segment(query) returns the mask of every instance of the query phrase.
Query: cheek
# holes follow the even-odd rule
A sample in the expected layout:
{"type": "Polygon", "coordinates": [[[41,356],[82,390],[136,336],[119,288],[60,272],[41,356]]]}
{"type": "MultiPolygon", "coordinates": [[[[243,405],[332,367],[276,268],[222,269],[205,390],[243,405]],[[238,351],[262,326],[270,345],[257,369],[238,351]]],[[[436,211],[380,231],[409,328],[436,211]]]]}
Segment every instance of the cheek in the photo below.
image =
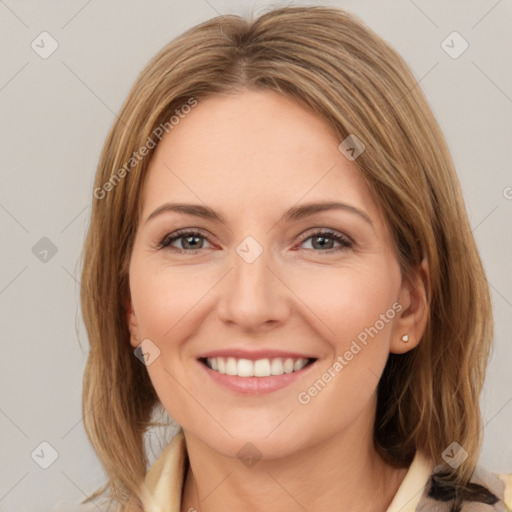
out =
{"type": "MultiPolygon", "coordinates": [[[[322,417],[325,422],[325,411],[332,409],[333,403],[341,415],[327,419],[333,428],[338,428],[339,424],[351,421],[359,414],[374,394],[388,357],[393,323],[399,308],[397,301],[400,283],[400,269],[391,262],[388,266],[341,268],[339,272],[332,272],[328,279],[320,279],[309,282],[308,306],[317,313],[328,328],[322,330],[327,333],[324,338],[330,347],[330,357],[326,358],[311,377],[297,398],[301,405],[307,404],[301,411],[310,418],[322,417]]],[[[305,298],[307,287],[297,294],[305,298]]]]}
{"type": "Polygon", "coordinates": [[[369,339],[378,338],[382,340],[388,338],[396,311],[392,308],[399,294],[400,273],[398,267],[390,261],[389,265],[361,265],[335,269],[331,268],[326,271],[312,273],[309,279],[299,279],[292,285],[297,294],[323,323],[322,331],[338,354],[347,350],[352,340],[359,338],[364,345],[365,336],[369,339]]]}
{"type": "Polygon", "coordinates": [[[147,371],[154,388],[165,409],[179,422],[187,423],[187,416],[182,413],[190,406],[190,396],[182,391],[180,384],[187,382],[187,377],[183,364],[182,348],[187,346],[186,340],[194,324],[194,306],[208,289],[208,282],[198,278],[197,272],[183,267],[176,268],[144,258],[143,254],[134,252],[130,268],[130,290],[141,339],[149,339],[158,347],[159,353],[152,363],[147,366],[147,371]]]}
{"type": "Polygon", "coordinates": [[[183,267],[174,269],[164,265],[135,260],[131,269],[130,282],[130,287],[134,308],[136,312],[141,335],[149,339],[162,340],[172,335],[173,331],[180,330],[187,321],[201,297],[205,295],[211,287],[208,279],[199,279],[197,269],[183,267]]]}

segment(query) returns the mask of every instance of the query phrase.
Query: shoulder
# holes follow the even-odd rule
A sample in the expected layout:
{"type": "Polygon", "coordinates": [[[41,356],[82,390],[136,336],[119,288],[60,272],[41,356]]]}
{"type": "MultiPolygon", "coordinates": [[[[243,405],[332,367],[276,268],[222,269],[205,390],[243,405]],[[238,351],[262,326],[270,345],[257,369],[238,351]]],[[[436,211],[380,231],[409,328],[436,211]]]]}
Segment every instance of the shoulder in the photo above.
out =
{"type": "MultiPolygon", "coordinates": [[[[464,491],[465,500],[460,512],[512,512],[512,474],[493,473],[481,466],[477,465],[466,491],[464,491]]],[[[436,476],[444,470],[442,465],[435,467],[431,474],[417,508],[415,512],[451,512],[451,505],[457,490],[452,486],[448,486],[436,476]]]]}

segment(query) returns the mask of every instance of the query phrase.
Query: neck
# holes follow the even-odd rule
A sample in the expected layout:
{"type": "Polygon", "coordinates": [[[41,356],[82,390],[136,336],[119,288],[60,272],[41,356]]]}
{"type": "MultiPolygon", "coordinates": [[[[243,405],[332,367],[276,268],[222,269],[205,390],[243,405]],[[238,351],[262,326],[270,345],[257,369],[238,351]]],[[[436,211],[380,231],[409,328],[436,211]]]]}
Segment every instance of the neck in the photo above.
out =
{"type": "Polygon", "coordinates": [[[407,472],[407,468],[394,468],[381,459],[373,445],[373,422],[375,407],[374,402],[371,407],[344,430],[311,446],[279,459],[261,460],[251,467],[247,467],[239,460],[222,456],[203,444],[197,437],[185,432],[190,466],[185,479],[181,508],[182,512],[193,510],[203,512],[244,510],[248,512],[256,512],[272,510],[286,510],[290,512],[303,512],[307,510],[329,510],[385,512],[407,472]]]}

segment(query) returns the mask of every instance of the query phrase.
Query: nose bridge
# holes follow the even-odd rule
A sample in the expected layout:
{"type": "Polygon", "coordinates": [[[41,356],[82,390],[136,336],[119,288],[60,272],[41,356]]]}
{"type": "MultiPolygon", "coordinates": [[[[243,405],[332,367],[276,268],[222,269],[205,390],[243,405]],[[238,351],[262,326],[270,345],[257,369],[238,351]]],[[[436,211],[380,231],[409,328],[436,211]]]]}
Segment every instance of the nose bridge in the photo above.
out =
{"type": "Polygon", "coordinates": [[[245,329],[253,330],[264,324],[283,320],[287,311],[286,289],[270,268],[276,267],[270,250],[252,236],[247,236],[235,249],[232,256],[232,270],[227,277],[227,281],[223,289],[218,308],[219,314],[223,320],[236,323],[245,329]]]}

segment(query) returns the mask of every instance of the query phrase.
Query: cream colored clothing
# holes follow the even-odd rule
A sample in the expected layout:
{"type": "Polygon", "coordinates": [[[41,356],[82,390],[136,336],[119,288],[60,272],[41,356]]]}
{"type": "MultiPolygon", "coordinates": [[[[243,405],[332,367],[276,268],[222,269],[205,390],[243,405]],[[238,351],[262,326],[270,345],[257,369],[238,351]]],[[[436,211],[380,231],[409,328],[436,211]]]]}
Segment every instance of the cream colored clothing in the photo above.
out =
{"type": "MultiPolygon", "coordinates": [[[[181,499],[187,460],[186,446],[183,432],[179,431],[152,466],[146,476],[145,480],[147,495],[145,506],[145,512],[180,512],[181,499]]],[[[434,512],[448,510],[446,503],[428,498],[426,492],[426,485],[434,469],[434,464],[426,458],[418,451],[415,456],[404,479],[386,512],[407,512],[430,511],[434,512]]],[[[485,484],[489,483],[488,478],[492,479],[492,489],[501,498],[508,504],[508,508],[504,508],[502,500],[494,506],[470,503],[462,509],[486,512],[491,511],[506,511],[512,509],[512,475],[497,475],[486,473],[485,484]]]]}

